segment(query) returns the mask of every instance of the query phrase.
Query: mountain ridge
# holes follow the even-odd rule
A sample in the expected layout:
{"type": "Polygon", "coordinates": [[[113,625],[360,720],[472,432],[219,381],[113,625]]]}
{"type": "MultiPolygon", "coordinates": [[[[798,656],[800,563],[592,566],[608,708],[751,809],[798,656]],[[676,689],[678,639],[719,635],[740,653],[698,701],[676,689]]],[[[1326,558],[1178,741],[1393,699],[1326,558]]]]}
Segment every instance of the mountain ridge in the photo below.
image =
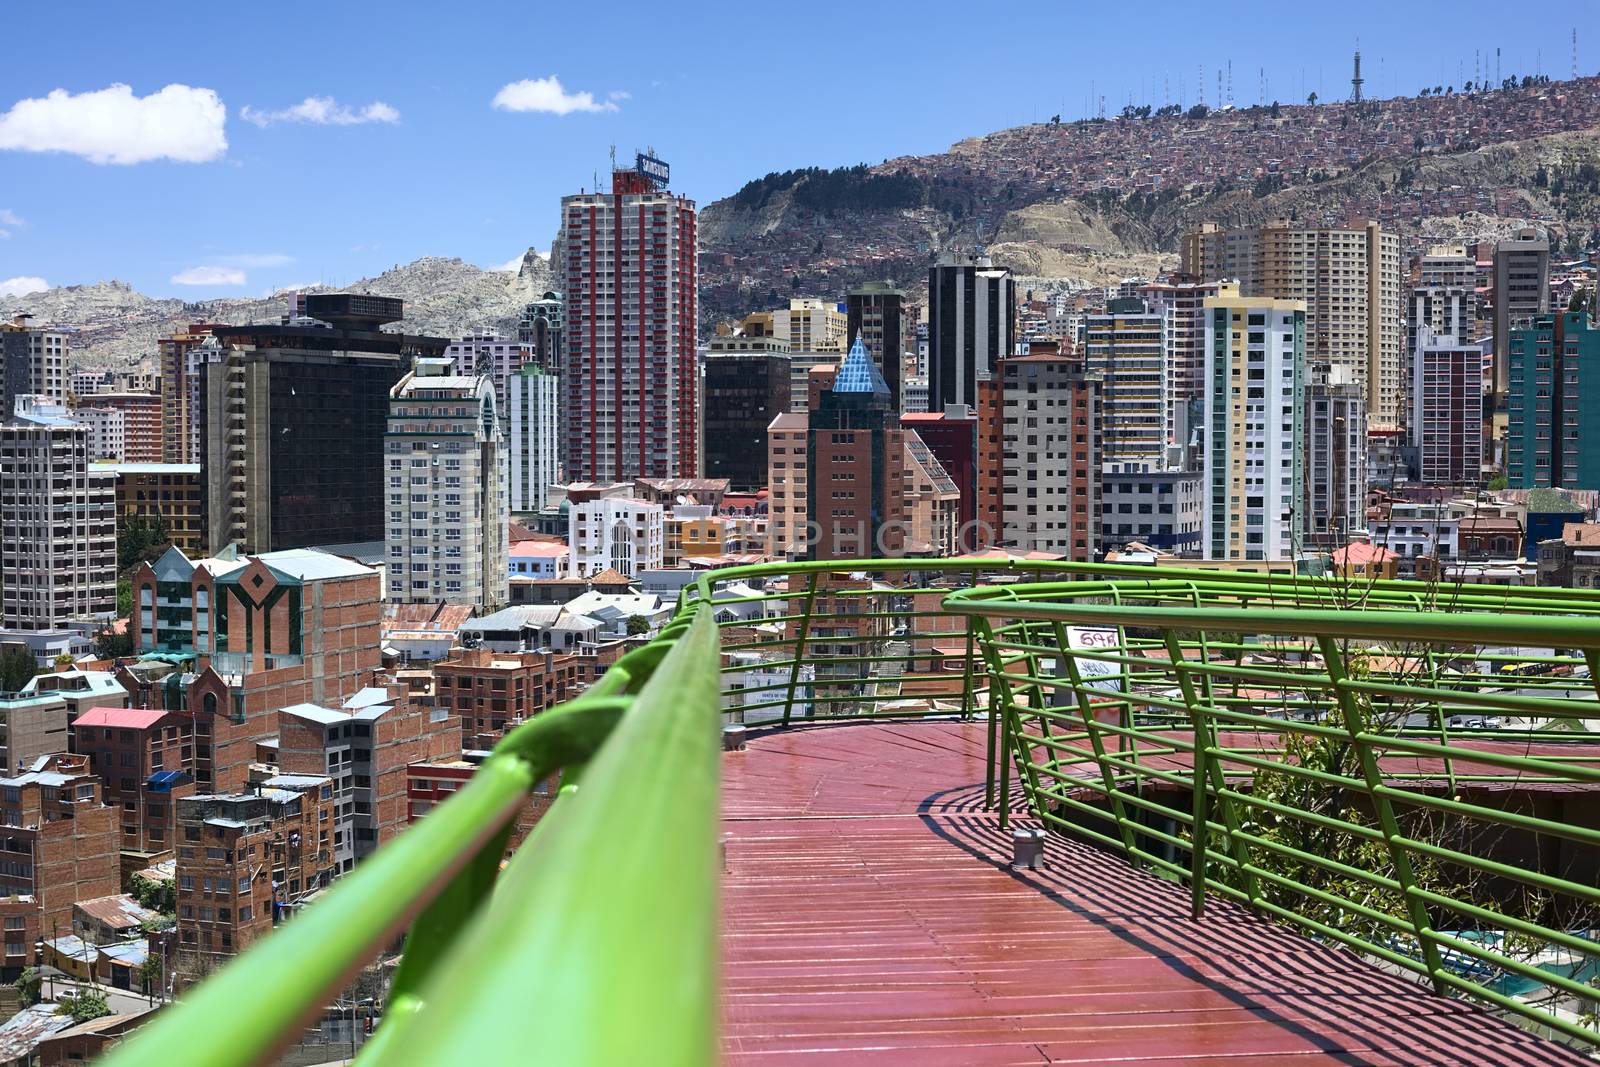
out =
{"type": "MultiPolygon", "coordinates": [[[[276,320],[288,312],[287,289],[262,298],[226,297],[197,301],[147,296],[116,279],[88,284],[60,287],[0,301],[0,312],[32,315],[32,324],[71,330],[73,363],[84,367],[122,369],[154,359],[157,340],[195,322],[235,324],[276,320]]],[[[517,271],[486,270],[455,257],[427,256],[343,287],[307,286],[302,292],[364,292],[399,297],[406,302],[405,317],[389,329],[454,338],[478,327],[513,334],[522,308],[552,288],[549,261],[529,247],[517,271]]]]}

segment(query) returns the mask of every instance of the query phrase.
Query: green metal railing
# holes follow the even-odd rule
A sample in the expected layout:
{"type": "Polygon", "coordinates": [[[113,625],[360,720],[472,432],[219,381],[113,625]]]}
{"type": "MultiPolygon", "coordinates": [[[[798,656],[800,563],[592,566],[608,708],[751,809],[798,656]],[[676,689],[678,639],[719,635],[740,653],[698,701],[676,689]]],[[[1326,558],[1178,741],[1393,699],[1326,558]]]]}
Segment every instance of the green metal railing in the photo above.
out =
{"type": "Polygon", "coordinates": [[[548,1062],[601,1065],[628,1062],[703,1065],[716,1059],[714,982],[717,849],[716,629],[703,612],[683,614],[651,643],[619,660],[585,695],[510,732],[463,789],[370,858],[296,918],[188,993],[106,1059],[114,1067],[201,1067],[271,1063],[362,966],[410,928],[383,1021],[357,1061],[377,1064],[548,1062]],[[512,824],[538,781],[565,771],[557,800],[501,874],[500,866],[512,824]],[[618,1026],[611,1009],[627,1003],[630,1025],[618,1026]]]}
{"type": "Polygon", "coordinates": [[[1542,1024],[1561,1036],[1594,1040],[1581,1009],[1595,1000],[1581,965],[1557,974],[1549,960],[1592,960],[1598,830],[1552,810],[1553,798],[1600,784],[1594,677],[1600,651],[1600,595],[1580,592],[961,558],[766,564],[707,572],[684,590],[675,620],[576,699],[515,729],[463,790],[380,850],[296,918],[194,990],[113,1054],[112,1065],[269,1063],[366,962],[407,936],[380,1027],[359,1055],[364,1063],[543,1061],[705,1063],[715,1060],[716,719],[771,729],[825,722],[956,717],[983,721],[988,743],[987,799],[1005,825],[1019,803],[1048,825],[1116,851],[1158,875],[1190,883],[1198,918],[1209,896],[1225,898],[1542,1024]],[[536,781],[563,771],[559,798],[502,872],[509,828],[536,781]],[[1537,863],[1519,865],[1516,850],[1532,839],[1537,863]],[[1529,795],[1543,806],[1526,810],[1501,799],[1529,795]]]}
{"type": "Polygon", "coordinates": [[[1405,610],[1398,586],[1355,608],[1332,586],[1324,598],[1269,596],[1198,578],[1188,589],[1163,584],[1062,582],[967,590],[947,597],[944,607],[974,620],[1004,737],[1003,777],[1014,763],[1028,811],[1053,828],[1121,853],[1142,867],[1190,885],[1197,919],[1209,894],[1222,897],[1430,981],[1438,991],[1476,998],[1552,1035],[1600,1045],[1594,1012],[1600,1004],[1600,828],[1582,806],[1600,791],[1600,711],[1593,668],[1600,649],[1600,618],[1586,598],[1479,590],[1441,610],[1405,610]],[[1488,721],[1497,729],[1459,729],[1450,723],[1488,721]]]}

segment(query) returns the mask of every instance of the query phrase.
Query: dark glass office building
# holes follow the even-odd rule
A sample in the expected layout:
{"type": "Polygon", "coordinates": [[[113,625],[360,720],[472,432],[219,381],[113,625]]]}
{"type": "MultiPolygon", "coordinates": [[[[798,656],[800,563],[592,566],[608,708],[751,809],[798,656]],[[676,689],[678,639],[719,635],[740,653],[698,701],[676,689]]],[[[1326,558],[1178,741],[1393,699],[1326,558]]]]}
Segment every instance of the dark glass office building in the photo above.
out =
{"type": "Polygon", "coordinates": [[[945,253],[930,270],[928,308],[929,343],[928,362],[929,395],[927,411],[940,412],[952,403],[977,408],[977,381],[992,379],[999,359],[1015,353],[1015,283],[1008,269],[994,267],[989,258],[945,253]]]}
{"type": "Polygon", "coordinates": [[[232,543],[255,553],[316,545],[382,541],[385,536],[385,486],[392,460],[400,460],[402,473],[409,468],[409,456],[384,457],[390,391],[418,356],[442,356],[448,340],[381,332],[379,326],[402,318],[403,301],[354,293],[304,296],[300,315],[277,324],[217,327],[203,366],[200,413],[207,535],[212,552],[232,543]]]}
{"type": "Polygon", "coordinates": [[[704,421],[705,477],[728,479],[731,491],[750,492],[766,486],[768,449],[767,430],[773,419],[790,408],[790,360],[786,355],[769,353],[719,354],[714,351],[705,359],[703,401],[704,421]]]}
{"type": "Polygon", "coordinates": [[[867,352],[879,368],[891,392],[894,409],[898,412],[904,410],[904,337],[903,326],[905,293],[884,282],[869,282],[847,295],[847,332],[851,342],[860,335],[867,352]]]}

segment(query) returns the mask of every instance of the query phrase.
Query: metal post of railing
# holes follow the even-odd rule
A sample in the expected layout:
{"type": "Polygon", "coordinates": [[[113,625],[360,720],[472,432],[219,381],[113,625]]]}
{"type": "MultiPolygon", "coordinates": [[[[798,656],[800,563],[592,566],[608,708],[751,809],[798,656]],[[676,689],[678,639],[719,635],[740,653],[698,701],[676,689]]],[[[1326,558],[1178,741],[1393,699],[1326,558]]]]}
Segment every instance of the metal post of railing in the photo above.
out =
{"type": "Polygon", "coordinates": [[[1423,963],[1438,993],[1444,994],[1448,988],[1442,977],[1444,967],[1426,906],[1417,893],[1417,884],[1409,853],[1399,840],[1402,836],[1388,793],[1383,787],[1382,774],[1372,747],[1364,736],[1365,726],[1353,692],[1346,685],[1348,679],[1342,654],[1334,637],[1325,635],[1318,638],[1324,664],[1345,722],[1346,732],[1357,753],[1368,793],[1378,818],[1394,870],[1395,879],[1400,885],[1413,935],[1416,939],[1423,963]]]}
{"type": "MultiPolygon", "coordinates": [[[[1226,769],[1221,760],[1215,724],[1209,712],[1210,690],[1202,701],[1199,697],[1175,630],[1168,628],[1165,632],[1165,640],[1184,701],[1189,710],[1194,741],[1194,788],[1197,794],[1206,794],[1207,782],[1220,799],[1220,807],[1225,835],[1243,878],[1245,891],[1252,906],[1257,905],[1261,898],[1259,882],[1250,864],[1248,849],[1239,833],[1240,823],[1234,804],[1226,795],[1226,769]],[[1200,777],[1202,766],[1207,778],[1200,777]]],[[[1202,858],[1201,883],[1203,892],[1203,861],[1209,830],[1208,817],[1205,837],[1201,837],[1199,824],[1194,829],[1202,858]]],[[[1201,630],[1201,647],[1206,648],[1205,630],[1201,630]]],[[[1209,681],[1209,671],[1202,677],[1209,681]]]]}
{"type": "Polygon", "coordinates": [[[964,721],[969,721],[972,717],[974,703],[972,693],[973,672],[972,665],[974,642],[973,630],[969,620],[967,627],[965,654],[963,664],[963,686],[962,717],[964,721]]]}
{"type": "MultiPolygon", "coordinates": [[[[806,596],[795,644],[782,721],[784,726],[790,726],[795,695],[803,658],[803,652],[809,631],[818,580],[818,572],[813,571],[809,576],[806,596]]],[[[816,705],[818,694],[818,688],[814,682],[811,691],[814,717],[816,714],[816,705]]]]}
{"type": "Polygon", "coordinates": [[[1120,838],[1131,862],[1137,864],[1136,844],[1133,828],[1128,818],[1117,782],[1118,771],[1108,762],[1099,724],[1094,715],[1093,705],[1074,656],[1067,650],[1063,633],[1062,658],[1072,690],[1075,694],[1079,710],[1093,755],[1100,769],[1103,788],[1120,838]]]}
{"type": "MultiPolygon", "coordinates": [[[[1441,747],[1448,749],[1450,745],[1450,736],[1445,709],[1442,700],[1434,699],[1431,703],[1437,734],[1441,747]]],[[[1441,688],[1434,648],[1430,645],[1425,647],[1424,655],[1427,668],[1430,689],[1437,690],[1441,688]]],[[[1442,759],[1443,768],[1446,778],[1450,795],[1457,794],[1457,778],[1455,772],[1455,760],[1446,754],[1442,759]]],[[[1402,719],[1395,725],[1404,728],[1404,712],[1402,708],[1402,719]]]]}
{"type": "MultiPolygon", "coordinates": [[[[998,722],[995,710],[994,687],[992,683],[987,687],[988,697],[988,711],[985,732],[985,761],[986,765],[985,798],[985,809],[993,809],[995,802],[996,768],[996,738],[998,722]]],[[[967,688],[969,699],[971,691],[972,650],[977,622],[973,617],[966,618],[968,649],[968,679],[967,688]]]]}
{"type": "Polygon", "coordinates": [[[1191,881],[1191,918],[1198,921],[1203,916],[1206,885],[1205,873],[1209,843],[1207,776],[1209,759],[1209,746],[1197,731],[1195,736],[1194,765],[1192,784],[1191,881]]]}
{"type": "Polygon", "coordinates": [[[1000,724],[1000,744],[996,752],[999,775],[999,827],[1003,831],[1009,828],[1010,799],[1011,726],[1012,714],[1009,684],[1006,682],[989,619],[974,616],[973,622],[983,630],[980,642],[989,670],[990,709],[991,723],[998,719],[1000,724]]]}

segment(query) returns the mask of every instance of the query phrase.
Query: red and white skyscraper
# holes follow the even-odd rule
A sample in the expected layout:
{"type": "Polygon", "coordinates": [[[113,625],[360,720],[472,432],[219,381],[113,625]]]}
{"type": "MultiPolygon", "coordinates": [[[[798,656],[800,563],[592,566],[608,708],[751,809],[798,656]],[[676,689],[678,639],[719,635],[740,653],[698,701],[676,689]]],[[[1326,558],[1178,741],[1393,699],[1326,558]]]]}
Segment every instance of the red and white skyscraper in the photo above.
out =
{"type": "Polygon", "coordinates": [[[566,304],[566,362],[563,440],[567,477],[575,482],[699,476],[698,440],[697,305],[698,268],[697,213],[694,202],[666,190],[666,165],[642,155],[635,169],[614,171],[611,193],[585,193],[563,197],[558,269],[566,304]]]}

